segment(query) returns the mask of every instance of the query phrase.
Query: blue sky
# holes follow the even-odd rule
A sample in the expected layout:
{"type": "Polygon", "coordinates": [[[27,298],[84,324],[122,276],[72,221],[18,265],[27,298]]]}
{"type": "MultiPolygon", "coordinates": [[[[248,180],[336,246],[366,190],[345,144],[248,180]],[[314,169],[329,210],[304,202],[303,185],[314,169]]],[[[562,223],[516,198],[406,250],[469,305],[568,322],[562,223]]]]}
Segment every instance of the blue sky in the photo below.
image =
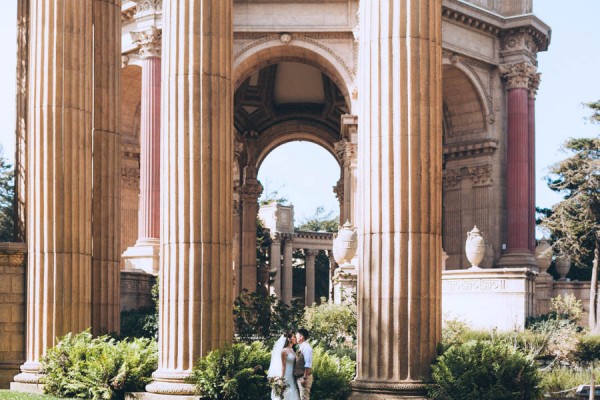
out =
{"type": "MultiPolygon", "coordinates": [[[[600,0],[579,0],[567,2],[563,0],[534,0],[534,13],[552,27],[552,38],[549,52],[539,53],[539,70],[542,74],[542,80],[538,94],[536,106],[536,183],[537,205],[547,207],[560,200],[559,196],[548,190],[543,179],[549,165],[565,157],[558,149],[568,137],[591,137],[599,135],[600,127],[587,123],[589,112],[581,103],[600,99],[600,36],[597,30],[597,24],[600,19],[600,0]]],[[[276,190],[289,199],[295,206],[297,220],[310,216],[319,205],[335,211],[338,203],[331,189],[339,177],[339,167],[329,153],[315,145],[305,142],[286,144],[273,151],[264,162],[259,173],[259,177],[268,191],[276,190]]],[[[0,16],[0,52],[4,60],[0,65],[0,142],[3,146],[5,155],[12,159],[14,152],[14,120],[16,32],[16,0],[3,0],[0,16]]]]}

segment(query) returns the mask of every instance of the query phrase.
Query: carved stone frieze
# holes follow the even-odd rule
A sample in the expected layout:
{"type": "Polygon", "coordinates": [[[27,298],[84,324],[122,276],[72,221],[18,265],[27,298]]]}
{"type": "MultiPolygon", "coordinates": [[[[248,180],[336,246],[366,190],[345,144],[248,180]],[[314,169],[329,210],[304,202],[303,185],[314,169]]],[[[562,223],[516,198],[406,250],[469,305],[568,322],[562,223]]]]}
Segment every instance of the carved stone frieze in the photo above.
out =
{"type": "Polygon", "coordinates": [[[538,45],[530,33],[524,31],[520,31],[513,34],[503,35],[501,36],[501,40],[500,42],[502,51],[523,51],[528,52],[535,55],[538,51],[538,45]]]}
{"type": "Polygon", "coordinates": [[[487,154],[491,154],[495,152],[498,146],[498,141],[494,139],[485,139],[487,140],[468,142],[452,145],[448,145],[444,146],[443,153],[445,161],[457,159],[462,159],[487,154]]]}
{"type": "Polygon", "coordinates": [[[121,174],[123,186],[128,189],[134,189],[139,190],[140,171],[139,168],[131,167],[121,167],[121,174]]]}
{"type": "Polygon", "coordinates": [[[502,77],[502,78],[506,80],[508,89],[513,89],[520,88],[529,89],[531,80],[537,73],[537,68],[529,62],[523,62],[519,63],[499,65],[499,71],[502,77]]]}
{"type": "Polygon", "coordinates": [[[461,280],[442,281],[442,289],[443,293],[478,292],[500,292],[505,290],[506,286],[506,280],[502,279],[465,279],[461,280]]]}
{"type": "Polygon", "coordinates": [[[451,190],[460,188],[460,184],[463,179],[469,179],[473,187],[478,186],[483,186],[491,184],[493,181],[492,174],[493,176],[493,168],[492,164],[484,164],[482,165],[442,170],[442,182],[444,190],[451,190]]]}
{"type": "Polygon", "coordinates": [[[136,8],[134,18],[139,19],[146,16],[151,15],[162,13],[162,6],[163,0],[138,0],[136,8]]]}
{"type": "Polygon", "coordinates": [[[137,44],[139,47],[139,54],[142,59],[152,57],[160,57],[161,53],[162,30],[152,25],[151,27],[142,31],[134,31],[130,32],[133,43],[137,44]]]}

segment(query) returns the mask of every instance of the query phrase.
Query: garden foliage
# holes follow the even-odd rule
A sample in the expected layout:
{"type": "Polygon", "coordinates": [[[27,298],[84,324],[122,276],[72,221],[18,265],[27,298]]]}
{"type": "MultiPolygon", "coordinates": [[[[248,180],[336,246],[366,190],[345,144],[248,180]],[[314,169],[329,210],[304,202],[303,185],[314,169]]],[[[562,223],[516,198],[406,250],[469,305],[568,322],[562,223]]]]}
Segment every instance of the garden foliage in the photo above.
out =
{"type": "Polygon", "coordinates": [[[151,373],[157,368],[158,360],[157,344],[153,341],[148,339],[134,339],[130,341],[118,341],[107,336],[93,338],[89,330],[75,335],[70,333],[63,337],[57,345],[49,350],[46,356],[41,359],[44,375],[44,392],[59,397],[112,400],[124,399],[126,392],[143,391],[146,385],[150,382],[151,373]]]}

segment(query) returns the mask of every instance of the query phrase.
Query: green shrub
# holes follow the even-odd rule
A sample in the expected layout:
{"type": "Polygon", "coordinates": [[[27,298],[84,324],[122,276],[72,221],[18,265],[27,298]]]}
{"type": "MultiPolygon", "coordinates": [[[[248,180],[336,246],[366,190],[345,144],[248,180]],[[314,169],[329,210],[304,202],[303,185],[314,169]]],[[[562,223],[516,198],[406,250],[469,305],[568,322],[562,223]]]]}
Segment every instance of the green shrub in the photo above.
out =
{"type": "Polygon", "coordinates": [[[314,379],[311,391],[311,397],[315,399],[324,400],[346,400],[351,393],[350,382],[355,376],[356,366],[355,362],[348,357],[340,357],[330,354],[320,347],[315,347],[313,355],[313,373],[314,379]]]}
{"type": "Polygon", "coordinates": [[[575,353],[575,359],[582,363],[590,363],[595,361],[600,360],[600,336],[596,335],[583,335],[579,337],[579,341],[576,346],[575,353]]]}
{"type": "Polygon", "coordinates": [[[158,336],[158,316],[154,307],[140,308],[142,309],[122,311],[121,314],[121,330],[119,338],[129,338],[142,337],[157,340],[158,336]]]}
{"type": "Polygon", "coordinates": [[[439,356],[432,368],[432,377],[436,385],[430,389],[430,395],[432,399],[447,400],[518,400],[526,399],[533,400],[541,398],[540,377],[536,367],[519,351],[505,344],[482,341],[471,341],[464,344],[451,346],[443,355],[439,356]]]}
{"type": "Polygon", "coordinates": [[[310,331],[311,340],[321,347],[329,351],[339,349],[354,348],[356,343],[357,331],[356,305],[351,303],[349,304],[335,304],[324,300],[320,305],[315,305],[305,308],[304,317],[305,327],[310,331]]]}
{"type": "Polygon", "coordinates": [[[270,388],[267,381],[266,376],[270,361],[270,351],[261,342],[255,342],[250,345],[241,343],[227,346],[211,352],[197,362],[188,381],[196,386],[197,393],[207,400],[270,400],[270,388]]]}
{"type": "Polygon", "coordinates": [[[76,335],[70,333],[63,337],[57,345],[49,350],[46,356],[41,361],[44,374],[44,392],[59,397],[66,397],[90,399],[124,399],[125,392],[144,390],[145,385],[149,383],[151,374],[157,367],[158,358],[156,342],[146,339],[135,339],[131,341],[117,341],[106,336],[93,338],[88,330],[76,335]]]}

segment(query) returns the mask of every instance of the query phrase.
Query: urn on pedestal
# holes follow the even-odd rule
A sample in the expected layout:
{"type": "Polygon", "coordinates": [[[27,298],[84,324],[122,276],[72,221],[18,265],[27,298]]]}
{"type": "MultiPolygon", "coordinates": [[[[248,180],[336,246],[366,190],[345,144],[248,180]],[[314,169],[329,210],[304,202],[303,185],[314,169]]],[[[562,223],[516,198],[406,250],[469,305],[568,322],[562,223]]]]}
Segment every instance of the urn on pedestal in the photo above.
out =
{"type": "Polygon", "coordinates": [[[556,257],[556,269],[558,273],[560,276],[559,280],[561,281],[565,281],[566,280],[566,276],[569,272],[571,265],[571,259],[569,255],[563,253],[556,257]]]}
{"type": "Polygon", "coordinates": [[[344,225],[340,227],[337,234],[334,234],[333,245],[333,257],[340,267],[350,266],[352,258],[355,256],[357,249],[357,233],[355,227],[354,229],[348,220],[344,225]]]}
{"type": "Polygon", "coordinates": [[[548,275],[547,271],[551,264],[552,260],[552,247],[548,239],[542,238],[536,247],[535,251],[536,255],[536,259],[538,266],[541,275],[548,275]]]}
{"type": "Polygon", "coordinates": [[[467,232],[467,239],[465,245],[465,253],[468,260],[472,266],[470,269],[479,269],[479,265],[483,259],[485,255],[486,248],[485,244],[485,240],[476,226],[469,232],[467,232]]]}

